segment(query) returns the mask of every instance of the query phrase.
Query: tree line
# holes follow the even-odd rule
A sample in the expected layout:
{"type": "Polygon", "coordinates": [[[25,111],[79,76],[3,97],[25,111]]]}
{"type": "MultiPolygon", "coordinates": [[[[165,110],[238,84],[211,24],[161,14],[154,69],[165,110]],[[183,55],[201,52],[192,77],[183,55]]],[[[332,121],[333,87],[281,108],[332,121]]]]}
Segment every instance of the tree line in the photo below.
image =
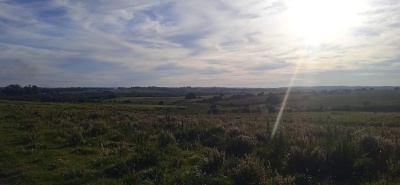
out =
{"type": "Polygon", "coordinates": [[[1,90],[1,94],[7,96],[16,96],[31,95],[35,95],[40,93],[40,89],[39,87],[35,85],[31,86],[32,85],[25,86],[23,87],[18,84],[12,84],[7,86],[1,90]]]}
{"type": "Polygon", "coordinates": [[[0,89],[0,98],[5,99],[15,100],[30,101],[55,102],[75,102],[79,103],[88,102],[97,102],[106,99],[110,99],[116,97],[115,93],[107,90],[103,90],[96,88],[41,88],[35,85],[22,86],[18,84],[12,84],[0,89]]]}

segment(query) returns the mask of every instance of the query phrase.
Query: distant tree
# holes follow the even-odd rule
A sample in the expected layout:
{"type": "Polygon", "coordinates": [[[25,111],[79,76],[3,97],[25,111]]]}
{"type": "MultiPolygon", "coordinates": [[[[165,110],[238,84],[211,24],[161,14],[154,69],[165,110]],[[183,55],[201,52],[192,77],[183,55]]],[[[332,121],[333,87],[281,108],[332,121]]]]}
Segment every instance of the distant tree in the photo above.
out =
{"type": "Polygon", "coordinates": [[[196,95],[193,93],[192,92],[188,93],[185,97],[185,99],[190,99],[188,100],[195,99],[196,99],[196,95]]]}
{"type": "Polygon", "coordinates": [[[268,94],[268,96],[266,100],[267,105],[276,105],[280,103],[281,102],[280,98],[271,92],[268,94]]]}
{"type": "Polygon", "coordinates": [[[164,102],[162,100],[158,102],[158,105],[164,105],[164,102]]]}
{"type": "Polygon", "coordinates": [[[31,86],[32,85],[30,85],[23,87],[23,88],[25,92],[24,93],[28,95],[40,94],[38,93],[40,93],[40,88],[35,85],[31,86]]]}
{"type": "Polygon", "coordinates": [[[16,84],[12,84],[5,87],[3,91],[5,95],[10,96],[20,96],[24,94],[25,94],[25,90],[20,85],[16,84]]]}
{"type": "Polygon", "coordinates": [[[256,95],[259,96],[264,96],[264,92],[260,92],[256,95]]]}
{"type": "Polygon", "coordinates": [[[24,89],[26,94],[31,95],[32,93],[31,85],[27,86],[25,86],[24,89]]]}
{"type": "Polygon", "coordinates": [[[40,88],[38,86],[34,85],[31,87],[31,90],[32,94],[39,94],[40,92],[40,88]]]}
{"type": "Polygon", "coordinates": [[[399,90],[399,87],[395,87],[394,90],[399,90]]]}

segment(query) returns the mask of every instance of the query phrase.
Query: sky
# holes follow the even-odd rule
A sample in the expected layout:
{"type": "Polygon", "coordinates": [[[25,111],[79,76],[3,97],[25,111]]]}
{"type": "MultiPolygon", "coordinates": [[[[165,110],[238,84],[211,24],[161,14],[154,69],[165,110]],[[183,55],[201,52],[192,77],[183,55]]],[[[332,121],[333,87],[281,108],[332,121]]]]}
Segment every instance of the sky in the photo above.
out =
{"type": "Polygon", "coordinates": [[[103,87],[156,86],[179,87],[186,86],[199,87],[284,87],[291,84],[295,86],[400,86],[400,1],[396,0],[213,0],[206,1],[192,0],[179,1],[175,0],[37,0],[0,0],[0,87],[11,84],[34,85],[41,87],[103,87]]]}

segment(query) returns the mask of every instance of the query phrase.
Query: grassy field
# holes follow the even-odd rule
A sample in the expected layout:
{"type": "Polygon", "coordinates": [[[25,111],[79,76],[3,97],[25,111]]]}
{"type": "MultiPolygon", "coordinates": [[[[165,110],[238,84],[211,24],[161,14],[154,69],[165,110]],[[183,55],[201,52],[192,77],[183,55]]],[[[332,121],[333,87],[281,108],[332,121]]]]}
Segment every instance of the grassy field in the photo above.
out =
{"type": "MultiPolygon", "coordinates": [[[[400,171],[400,112],[329,111],[286,111],[275,136],[270,135],[277,114],[255,111],[248,113],[231,113],[229,107],[243,107],[246,99],[251,109],[263,105],[257,102],[265,101],[265,96],[250,97],[235,101],[226,94],[221,101],[215,102],[224,114],[211,115],[205,114],[211,103],[201,103],[201,99],[186,100],[182,97],[158,98],[120,98],[107,100],[102,103],[52,103],[0,100],[0,184],[398,184],[400,171]],[[158,101],[164,101],[164,105],[158,105],[158,101]],[[125,100],[132,100],[128,103],[121,103],[125,100]]],[[[342,94],[322,94],[312,95],[306,100],[301,99],[304,94],[293,96],[288,106],[292,106],[302,101],[325,106],[338,103],[334,106],[351,105],[368,100],[370,104],[361,106],[398,106],[398,94],[368,91],[366,95],[342,94]]]]}

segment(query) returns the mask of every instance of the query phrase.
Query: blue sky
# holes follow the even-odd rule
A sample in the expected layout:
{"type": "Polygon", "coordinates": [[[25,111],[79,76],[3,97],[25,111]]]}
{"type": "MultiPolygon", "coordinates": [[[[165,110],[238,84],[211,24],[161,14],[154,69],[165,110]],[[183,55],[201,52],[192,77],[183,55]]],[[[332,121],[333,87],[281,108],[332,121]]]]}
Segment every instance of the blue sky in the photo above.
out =
{"type": "Polygon", "coordinates": [[[236,1],[222,0],[205,1],[147,0],[81,0],[0,0],[0,86],[17,83],[23,85],[31,84],[48,87],[93,86],[115,87],[120,86],[216,86],[239,87],[278,87],[287,86],[295,73],[294,86],[344,85],[381,86],[385,85],[400,86],[400,1],[374,0],[240,0],[236,1]]]}

